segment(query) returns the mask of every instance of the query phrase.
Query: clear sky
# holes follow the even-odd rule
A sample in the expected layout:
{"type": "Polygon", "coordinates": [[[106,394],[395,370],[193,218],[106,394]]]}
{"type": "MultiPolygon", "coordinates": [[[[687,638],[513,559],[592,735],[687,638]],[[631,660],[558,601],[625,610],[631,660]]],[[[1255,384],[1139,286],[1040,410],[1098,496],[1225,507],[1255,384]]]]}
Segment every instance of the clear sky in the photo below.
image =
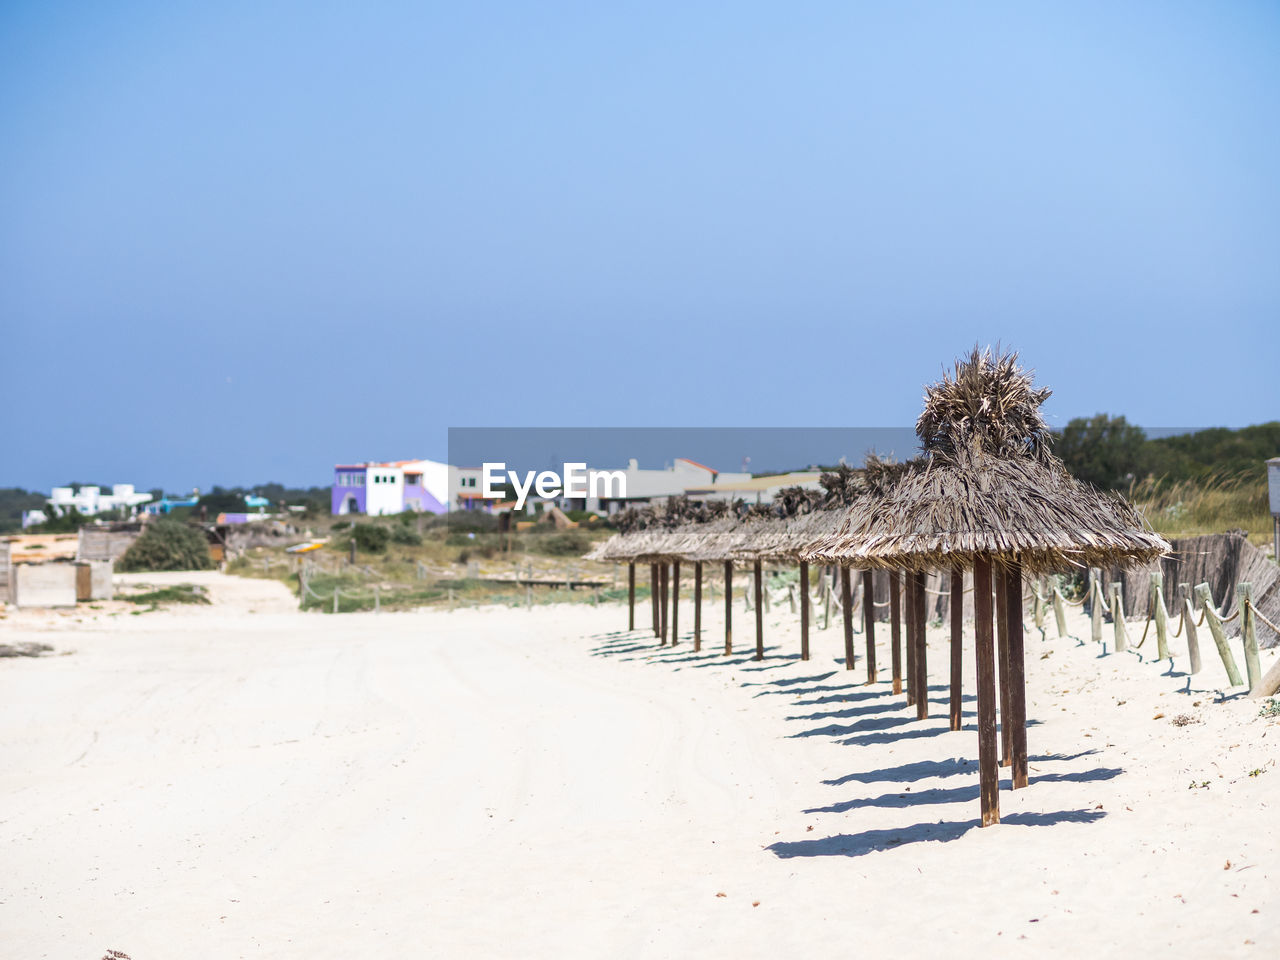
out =
{"type": "Polygon", "coordinates": [[[1056,422],[1105,410],[1151,426],[1242,425],[1280,416],[1280,5],[1273,3],[536,3],[25,3],[0,4],[0,484],[40,488],[74,479],[178,488],[255,482],[328,483],[335,461],[445,455],[449,425],[902,425],[915,421],[923,385],[975,341],[1012,344],[1055,392],[1046,409],[1056,422]]]}

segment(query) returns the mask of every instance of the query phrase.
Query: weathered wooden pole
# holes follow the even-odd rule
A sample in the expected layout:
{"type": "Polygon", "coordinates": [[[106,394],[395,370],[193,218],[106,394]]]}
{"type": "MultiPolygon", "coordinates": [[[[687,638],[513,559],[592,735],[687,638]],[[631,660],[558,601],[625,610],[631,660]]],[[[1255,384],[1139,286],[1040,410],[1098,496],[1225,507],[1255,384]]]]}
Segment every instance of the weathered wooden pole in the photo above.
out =
{"type": "Polygon", "coordinates": [[[975,660],[978,725],[981,822],[983,827],[999,822],[998,767],[996,732],[995,652],[993,647],[992,618],[991,563],[986,556],[975,557],[974,568],[975,660]]]}
{"type": "Polygon", "coordinates": [[[1064,602],[1060,591],[1055,583],[1053,590],[1053,605],[1058,633],[1058,637],[1061,638],[1068,636],[1064,602]]]}
{"type": "Polygon", "coordinates": [[[843,632],[846,666],[848,670],[853,659],[853,615],[852,611],[853,601],[852,576],[850,568],[842,565],[840,572],[843,632]]]}
{"type": "Polygon", "coordinates": [[[828,567],[823,570],[822,578],[824,587],[823,591],[824,601],[824,615],[822,629],[825,630],[829,628],[831,604],[832,600],[834,580],[829,571],[835,568],[828,567]]]}
{"type": "Polygon", "coordinates": [[[729,656],[732,652],[732,586],[733,560],[725,560],[724,565],[725,587],[725,643],[724,654],[729,656]]]}
{"type": "Polygon", "coordinates": [[[1026,721],[1023,603],[1021,564],[1015,560],[1006,567],[1006,584],[1008,641],[1009,711],[1007,719],[1002,719],[1002,724],[1011,729],[1011,778],[1013,790],[1028,786],[1028,759],[1026,721]]]}
{"type": "Polygon", "coordinates": [[[993,571],[997,646],[1000,738],[1001,744],[1000,766],[1007,766],[1011,763],[1012,747],[1012,731],[1010,723],[1009,640],[1007,586],[1008,580],[1002,563],[995,563],[993,571]]]}
{"type": "Polygon", "coordinates": [[[927,575],[924,571],[919,571],[913,574],[915,580],[914,603],[914,619],[916,624],[915,683],[917,691],[916,702],[918,719],[927,719],[929,712],[927,656],[927,626],[928,620],[926,607],[927,597],[926,587],[927,575]]]}
{"type": "Polygon", "coordinates": [[[952,567],[950,581],[950,615],[951,637],[950,662],[950,729],[955,732],[962,728],[962,715],[963,623],[963,568],[957,564],[952,567]]]}
{"type": "MultiPolygon", "coordinates": [[[[1163,575],[1159,570],[1151,574],[1151,591],[1157,639],[1157,653],[1158,659],[1171,659],[1168,644],[1167,611],[1162,591],[1163,575]]],[[[1118,615],[1123,618],[1123,607],[1118,615]]],[[[1113,616],[1117,615],[1113,608],[1113,616]]]]}
{"type": "Polygon", "coordinates": [[[1240,612],[1241,628],[1248,685],[1251,692],[1258,687],[1263,675],[1260,668],[1256,617],[1252,604],[1252,590],[1251,583],[1243,582],[1238,585],[1238,608],[1240,612]]]}
{"type": "Polygon", "coordinates": [[[650,563],[651,581],[651,603],[652,625],[654,636],[659,638],[660,632],[659,602],[660,596],[658,564],[650,563]]]}
{"type": "Polygon", "coordinates": [[[678,617],[680,594],[680,562],[676,559],[672,564],[672,584],[671,615],[672,619],[671,626],[671,642],[673,646],[678,643],[679,635],[678,617]]]}
{"type": "Polygon", "coordinates": [[[664,562],[659,565],[659,611],[660,645],[666,645],[668,636],[668,611],[669,589],[669,566],[664,562]]]}
{"type": "Polygon", "coordinates": [[[914,574],[906,571],[903,575],[902,592],[902,610],[904,625],[905,659],[906,702],[908,706],[916,704],[915,646],[916,646],[914,617],[914,574]]]}
{"type": "Polygon", "coordinates": [[[694,652],[701,652],[701,617],[702,595],[702,561],[695,561],[694,626],[694,652]]]}
{"type": "Polygon", "coordinates": [[[799,564],[800,596],[800,633],[801,659],[805,661],[810,660],[809,629],[809,565],[807,561],[801,560],[799,564]]]}
{"type": "Polygon", "coordinates": [[[754,562],[753,571],[754,585],[756,639],[756,653],[754,659],[758,661],[763,660],[764,654],[763,625],[762,562],[758,557],[754,562]]]}
{"type": "Polygon", "coordinates": [[[1113,581],[1111,585],[1111,605],[1113,620],[1114,650],[1118,653],[1127,650],[1128,643],[1126,623],[1123,613],[1123,598],[1121,590],[1121,584],[1117,581],[1113,581]]]}
{"type": "Polygon", "coordinates": [[[628,563],[628,608],[629,612],[628,623],[628,631],[635,631],[635,563],[633,561],[628,563]]]}
{"type": "Polygon", "coordinates": [[[889,573],[890,597],[891,666],[892,670],[892,691],[895,695],[899,695],[903,692],[902,683],[902,661],[900,612],[901,614],[900,588],[900,574],[896,569],[889,573]]]}
{"type": "Polygon", "coordinates": [[[1229,648],[1221,622],[1215,614],[1209,583],[1205,582],[1195,586],[1195,593],[1205,611],[1205,619],[1227,673],[1231,686],[1238,686],[1244,683],[1232,654],[1229,648]]]}
{"type": "Polygon", "coordinates": [[[1184,628],[1186,632],[1189,658],[1190,662],[1190,676],[1199,673],[1202,667],[1201,654],[1195,621],[1195,614],[1190,598],[1184,596],[1182,602],[1182,612],[1184,628]]]}
{"type": "Polygon", "coordinates": [[[1090,568],[1090,605],[1091,627],[1091,638],[1093,642],[1100,643],[1102,635],[1102,604],[1101,573],[1100,568],[1090,568]]]}
{"type": "Polygon", "coordinates": [[[862,572],[863,615],[867,668],[867,684],[875,683],[877,678],[877,669],[875,643],[875,621],[874,580],[872,570],[867,570],[862,572]]]}

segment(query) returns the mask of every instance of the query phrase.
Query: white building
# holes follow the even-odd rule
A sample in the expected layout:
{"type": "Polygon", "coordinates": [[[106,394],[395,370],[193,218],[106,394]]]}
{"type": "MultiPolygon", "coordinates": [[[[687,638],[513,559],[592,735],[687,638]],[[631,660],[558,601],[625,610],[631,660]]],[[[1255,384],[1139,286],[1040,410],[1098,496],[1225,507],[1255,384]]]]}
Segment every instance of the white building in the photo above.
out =
{"type": "Polygon", "coordinates": [[[138,493],[132,484],[114,484],[110,493],[104,493],[98,486],[81,486],[77,491],[70,487],[53,487],[46,514],[52,516],[62,516],[73,508],[86,517],[115,510],[123,510],[132,515],[138,507],[152,500],[150,493],[138,493]]]}

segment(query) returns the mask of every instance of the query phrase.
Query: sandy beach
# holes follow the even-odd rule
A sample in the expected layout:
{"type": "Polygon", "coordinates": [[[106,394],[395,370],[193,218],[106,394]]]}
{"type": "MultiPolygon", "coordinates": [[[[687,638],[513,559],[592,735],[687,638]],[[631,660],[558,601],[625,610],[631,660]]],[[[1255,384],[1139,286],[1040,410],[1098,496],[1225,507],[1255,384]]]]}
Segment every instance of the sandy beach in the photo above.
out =
{"type": "MultiPolygon", "coordinates": [[[[98,959],[110,947],[134,957],[768,957],[874,955],[901,957],[1083,956],[1262,957],[1280,948],[1280,827],[1276,819],[1280,725],[1243,696],[1222,700],[1225,675],[1206,636],[1204,673],[1188,679],[1182,638],[1172,641],[1175,666],[1135,653],[1103,655],[1078,611],[1070,619],[1082,641],[1026,634],[1031,787],[1001,794],[1003,823],[980,830],[972,699],[961,732],[946,729],[946,633],[930,630],[932,718],[919,722],[885,681],[866,687],[863,664],[845,672],[838,623],[813,632],[814,659],[798,660],[798,622],[784,606],[766,616],[767,660],[752,662],[753,624],[736,605],[737,655],[722,656],[721,604],[705,605],[703,653],[693,654],[689,600],[679,619],[687,639],[665,650],[644,630],[626,633],[624,607],[579,605],[335,616],[299,613],[283,584],[191,573],[146,575],[146,581],[206,584],[213,605],[116,616],[19,611],[0,621],[0,641],[51,644],[47,656],[0,660],[0,851],[0,956],[98,959]]],[[[880,676],[890,658],[880,629],[880,676]]]]}

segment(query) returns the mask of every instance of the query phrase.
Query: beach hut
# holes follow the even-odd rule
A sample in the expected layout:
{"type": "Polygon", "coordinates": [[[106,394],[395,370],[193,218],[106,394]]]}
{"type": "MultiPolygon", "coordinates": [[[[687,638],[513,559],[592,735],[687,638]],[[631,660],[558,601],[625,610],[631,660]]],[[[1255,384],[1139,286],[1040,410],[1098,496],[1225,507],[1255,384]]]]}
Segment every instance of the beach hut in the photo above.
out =
{"type": "MultiPolygon", "coordinates": [[[[982,825],[999,821],[993,614],[1001,625],[1001,682],[1013,788],[1028,784],[1022,637],[1022,575],[1110,565],[1130,566],[1149,562],[1171,549],[1122,498],[1098,491],[1071,476],[1051,451],[1051,433],[1039,410],[1050,391],[1034,387],[1031,375],[1018,366],[1016,354],[993,355],[990,350],[977,350],[929,389],[916,427],[924,456],[901,476],[882,497],[854,503],[836,533],[812,548],[809,555],[865,567],[902,571],[916,585],[930,568],[952,571],[953,609],[959,609],[955,590],[962,570],[971,570],[973,577],[982,825]]],[[[922,629],[917,629],[914,671],[908,669],[908,682],[918,684],[917,701],[925,700],[922,629]]],[[[952,713],[957,720],[959,644],[953,643],[952,713]]],[[[919,613],[908,610],[908,623],[919,613]]]]}

